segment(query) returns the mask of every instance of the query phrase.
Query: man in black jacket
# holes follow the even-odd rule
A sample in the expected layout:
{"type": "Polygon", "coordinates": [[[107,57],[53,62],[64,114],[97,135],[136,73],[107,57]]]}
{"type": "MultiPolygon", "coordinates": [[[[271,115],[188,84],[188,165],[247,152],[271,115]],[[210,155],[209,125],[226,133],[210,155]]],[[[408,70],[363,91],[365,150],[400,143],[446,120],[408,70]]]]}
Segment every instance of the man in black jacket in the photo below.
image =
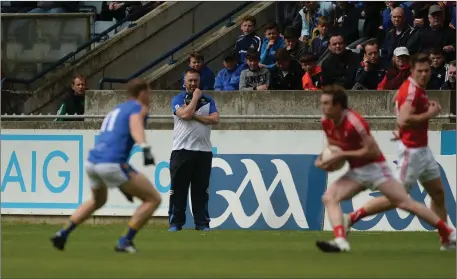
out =
{"type": "Polygon", "coordinates": [[[405,14],[404,9],[400,7],[395,7],[391,13],[392,29],[388,31],[385,37],[381,50],[381,57],[383,61],[385,66],[389,65],[390,67],[393,54],[394,50],[398,47],[406,47],[409,51],[410,55],[415,53],[420,49],[419,33],[418,29],[409,26],[405,19],[405,14]]]}
{"type": "Polygon", "coordinates": [[[342,35],[338,34],[332,34],[329,40],[329,49],[331,53],[329,57],[325,59],[322,65],[322,85],[335,84],[340,84],[346,89],[351,90],[354,84],[355,75],[360,62],[360,56],[346,49],[345,41],[342,35]]]}
{"type": "Polygon", "coordinates": [[[454,60],[456,56],[456,34],[455,30],[448,26],[445,26],[444,23],[445,18],[444,9],[438,5],[434,5],[429,8],[429,16],[430,26],[424,27],[420,31],[420,41],[421,45],[420,52],[428,52],[432,48],[437,48],[442,49],[445,53],[447,62],[454,60]]]}
{"type": "MultiPolygon", "coordinates": [[[[83,115],[85,107],[85,100],[86,82],[85,77],[77,73],[73,78],[71,87],[71,91],[65,94],[64,100],[59,109],[57,114],[60,115],[83,115]]],[[[58,118],[57,121],[84,121],[84,118],[67,118],[69,119],[62,118],[58,118]]]]}
{"type": "Polygon", "coordinates": [[[271,90],[302,90],[302,78],[304,73],[299,62],[292,58],[288,50],[284,48],[280,48],[276,53],[275,57],[276,61],[276,65],[270,69],[270,79],[268,89],[271,90]]]}
{"type": "MultiPolygon", "coordinates": [[[[371,90],[376,90],[379,84],[382,80],[386,74],[386,70],[380,65],[379,57],[379,53],[378,46],[376,42],[367,42],[363,48],[364,58],[356,73],[355,79],[356,87],[371,90]]],[[[353,88],[356,90],[358,88],[353,88]]]]}

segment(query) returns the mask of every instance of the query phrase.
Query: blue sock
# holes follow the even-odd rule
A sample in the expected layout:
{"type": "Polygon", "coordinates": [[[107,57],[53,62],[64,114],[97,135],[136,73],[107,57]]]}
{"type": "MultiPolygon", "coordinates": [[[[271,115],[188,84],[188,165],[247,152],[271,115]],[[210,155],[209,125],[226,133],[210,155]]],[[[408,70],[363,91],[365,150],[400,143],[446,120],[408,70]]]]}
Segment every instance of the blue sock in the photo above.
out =
{"type": "Polygon", "coordinates": [[[138,231],[134,229],[129,227],[126,236],[125,234],[125,239],[130,240],[128,241],[132,241],[135,236],[137,232],[138,231]]]}
{"type": "Polygon", "coordinates": [[[69,225],[67,225],[67,227],[60,230],[60,234],[64,237],[66,238],[72,231],[76,228],[77,224],[71,221],[69,221],[69,225]]]}

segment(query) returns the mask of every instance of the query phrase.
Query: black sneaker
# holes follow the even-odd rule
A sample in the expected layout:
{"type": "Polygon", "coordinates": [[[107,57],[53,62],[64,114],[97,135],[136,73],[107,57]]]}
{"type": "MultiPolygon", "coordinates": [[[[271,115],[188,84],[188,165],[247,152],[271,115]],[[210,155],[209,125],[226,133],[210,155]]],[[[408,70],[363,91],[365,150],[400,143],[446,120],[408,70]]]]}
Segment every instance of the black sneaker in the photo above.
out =
{"type": "Polygon", "coordinates": [[[53,244],[54,247],[59,250],[63,251],[66,243],[67,238],[63,237],[60,233],[61,232],[59,232],[50,239],[53,244]]]}

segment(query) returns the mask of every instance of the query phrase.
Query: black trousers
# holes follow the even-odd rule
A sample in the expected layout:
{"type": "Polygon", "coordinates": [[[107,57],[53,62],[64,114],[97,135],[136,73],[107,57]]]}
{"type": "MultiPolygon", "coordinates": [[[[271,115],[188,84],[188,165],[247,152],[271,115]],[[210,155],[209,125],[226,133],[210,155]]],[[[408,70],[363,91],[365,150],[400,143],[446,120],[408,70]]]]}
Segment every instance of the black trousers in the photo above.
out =
{"type": "Polygon", "coordinates": [[[209,191],[209,186],[213,155],[212,152],[192,151],[183,149],[172,151],[170,159],[170,165],[171,183],[169,207],[169,221],[170,225],[174,225],[181,226],[185,224],[186,220],[186,211],[189,188],[191,189],[192,212],[194,217],[194,222],[196,226],[209,226],[210,219],[208,211],[209,191]]]}

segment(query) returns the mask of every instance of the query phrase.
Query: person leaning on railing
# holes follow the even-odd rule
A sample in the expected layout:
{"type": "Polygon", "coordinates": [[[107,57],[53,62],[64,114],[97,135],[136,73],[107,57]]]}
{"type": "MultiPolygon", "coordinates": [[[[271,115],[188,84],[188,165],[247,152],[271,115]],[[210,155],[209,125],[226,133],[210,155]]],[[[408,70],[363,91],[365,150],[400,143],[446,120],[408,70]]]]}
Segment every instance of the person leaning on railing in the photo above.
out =
{"type": "MultiPolygon", "coordinates": [[[[85,77],[80,74],[76,74],[73,78],[71,89],[65,96],[63,102],[60,107],[57,113],[59,115],[84,115],[85,101],[86,81],[85,77]]],[[[84,118],[57,118],[56,121],[84,121],[84,118]]]]}

